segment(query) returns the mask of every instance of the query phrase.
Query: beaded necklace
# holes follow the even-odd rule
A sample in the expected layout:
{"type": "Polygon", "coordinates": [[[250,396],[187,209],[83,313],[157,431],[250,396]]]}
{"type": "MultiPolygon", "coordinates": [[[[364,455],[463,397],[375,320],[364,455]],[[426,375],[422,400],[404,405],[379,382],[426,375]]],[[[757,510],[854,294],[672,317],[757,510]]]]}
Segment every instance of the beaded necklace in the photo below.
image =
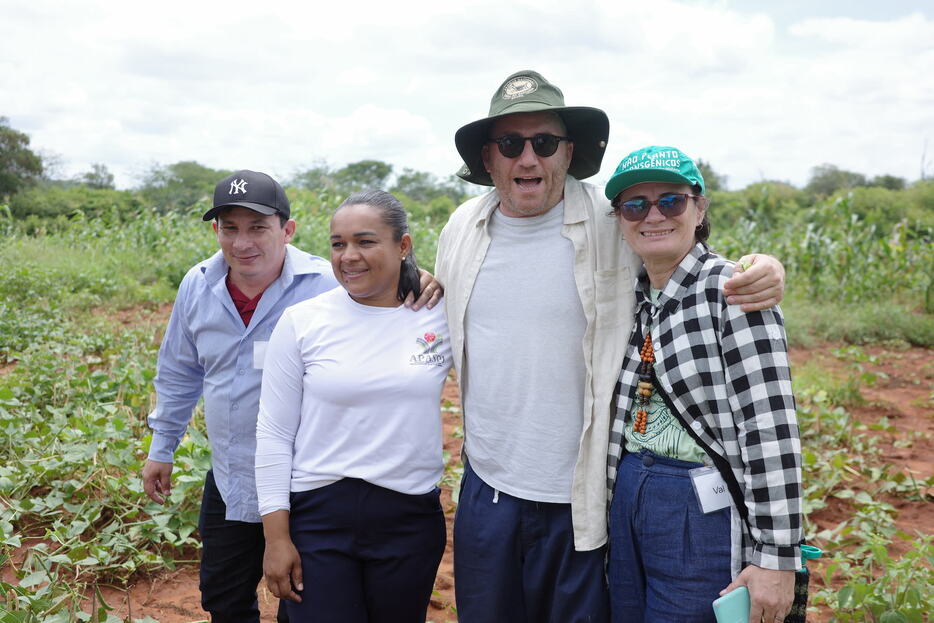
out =
{"type": "Polygon", "coordinates": [[[647,328],[643,345],[640,351],[641,363],[639,367],[639,377],[637,393],[639,401],[639,405],[634,422],[633,430],[641,435],[646,433],[648,415],[647,410],[650,402],[650,398],[654,390],[651,373],[655,357],[650,331],[647,328]]]}

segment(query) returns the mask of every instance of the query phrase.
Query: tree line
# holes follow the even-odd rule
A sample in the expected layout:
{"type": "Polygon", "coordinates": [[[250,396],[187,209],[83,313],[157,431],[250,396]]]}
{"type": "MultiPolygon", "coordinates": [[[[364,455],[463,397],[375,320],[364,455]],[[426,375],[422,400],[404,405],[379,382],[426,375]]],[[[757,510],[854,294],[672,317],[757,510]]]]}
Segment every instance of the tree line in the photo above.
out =
{"type": "MultiPolygon", "coordinates": [[[[6,117],[0,117],[0,206],[6,205],[6,213],[13,219],[46,219],[52,217],[71,217],[79,212],[92,217],[104,214],[132,215],[145,208],[162,212],[191,210],[194,205],[211,199],[215,183],[233,171],[213,169],[192,160],[165,165],[155,165],[143,174],[137,187],[129,190],[116,190],[113,175],[104,163],[94,163],[87,172],[65,179],[56,176],[51,165],[31,149],[29,136],[11,127],[6,117]]],[[[719,227],[730,226],[742,218],[753,220],[765,227],[801,217],[804,208],[846,196],[854,213],[876,224],[889,226],[906,219],[912,228],[934,226],[934,182],[928,180],[909,181],[894,175],[867,176],[826,163],[813,167],[808,182],[802,189],[775,179],[757,182],[735,191],[726,191],[727,177],[717,172],[709,162],[699,158],[698,165],[704,175],[719,227]]],[[[301,191],[294,194],[325,206],[334,205],[353,191],[368,188],[383,188],[399,196],[413,214],[443,222],[458,204],[480,190],[453,175],[442,179],[430,173],[407,168],[397,173],[392,164],[368,158],[336,168],[322,161],[283,180],[285,186],[301,191]]]]}
{"type": "MultiPolygon", "coordinates": [[[[52,165],[31,149],[29,136],[11,127],[6,117],[0,117],[0,204],[7,204],[12,218],[69,216],[79,211],[91,216],[110,211],[131,212],[144,208],[153,208],[160,212],[187,210],[202,201],[210,201],[216,182],[234,171],[214,169],[194,161],[182,161],[166,165],[154,165],[142,175],[138,186],[129,190],[116,190],[114,177],[105,164],[95,162],[90,170],[70,178],[56,177],[52,165]]],[[[366,159],[337,168],[321,162],[281,180],[285,186],[310,191],[326,203],[367,187],[386,189],[414,204],[430,215],[445,216],[474,192],[470,185],[453,175],[442,179],[430,173],[409,168],[396,172],[391,164],[376,160],[366,159]]]]}

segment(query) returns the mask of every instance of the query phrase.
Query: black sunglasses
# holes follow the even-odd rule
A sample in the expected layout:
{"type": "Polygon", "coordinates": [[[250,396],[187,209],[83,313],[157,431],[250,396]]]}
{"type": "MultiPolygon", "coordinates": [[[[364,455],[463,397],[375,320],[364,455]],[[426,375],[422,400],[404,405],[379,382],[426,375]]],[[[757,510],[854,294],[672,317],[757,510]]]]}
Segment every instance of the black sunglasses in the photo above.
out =
{"type": "Polygon", "coordinates": [[[635,197],[621,202],[618,195],[611,203],[615,213],[620,214],[628,221],[636,222],[645,219],[653,205],[657,205],[660,212],[666,217],[675,217],[680,215],[685,211],[688,198],[698,199],[700,195],[691,195],[683,193],[664,193],[657,200],[652,201],[644,197],[635,197]]]}
{"type": "Polygon", "coordinates": [[[499,151],[504,157],[513,158],[520,156],[524,149],[525,141],[530,141],[535,154],[541,157],[551,157],[556,151],[560,141],[570,141],[569,137],[556,136],[551,134],[540,133],[530,137],[524,137],[517,135],[509,135],[488,139],[487,143],[493,142],[497,144],[499,151]]]}

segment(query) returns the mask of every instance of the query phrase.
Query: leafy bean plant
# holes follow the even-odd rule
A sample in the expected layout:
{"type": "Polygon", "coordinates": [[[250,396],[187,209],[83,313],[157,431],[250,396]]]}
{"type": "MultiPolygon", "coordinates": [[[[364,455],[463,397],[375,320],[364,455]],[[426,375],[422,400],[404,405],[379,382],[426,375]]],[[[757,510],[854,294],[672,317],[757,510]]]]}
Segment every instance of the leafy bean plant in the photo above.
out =
{"type": "MultiPolygon", "coordinates": [[[[892,540],[884,535],[870,534],[861,539],[847,557],[835,557],[825,570],[827,584],[835,573],[849,579],[837,593],[835,601],[831,591],[823,590],[817,595],[835,606],[832,621],[843,623],[869,621],[884,623],[921,623],[928,621],[934,605],[934,547],[931,535],[918,535],[907,552],[898,558],[891,555],[892,540]]],[[[906,535],[899,535],[902,539],[912,540],[906,535]]]]}
{"type": "MultiPolygon", "coordinates": [[[[886,421],[870,427],[860,422],[834,400],[852,401],[851,392],[838,392],[839,382],[826,380],[821,384],[795,385],[802,439],[804,474],[804,507],[807,514],[825,508],[834,498],[853,507],[853,514],[835,527],[807,534],[808,541],[823,548],[826,552],[822,567],[825,587],[812,592],[812,605],[825,605],[831,609],[833,622],[853,622],[860,621],[922,623],[934,607],[934,548],[931,535],[909,535],[895,528],[896,507],[882,498],[889,496],[929,504],[933,501],[927,492],[934,483],[934,477],[920,482],[882,462],[876,436],[868,434],[871,428],[886,429],[886,421]],[[908,552],[900,557],[891,553],[895,542],[910,543],[908,552]],[[830,588],[833,580],[846,582],[838,591],[830,588]]],[[[851,371],[852,378],[843,384],[857,386],[862,382],[872,381],[858,364],[851,371]]],[[[858,349],[836,353],[858,362],[867,360],[858,349]]]]}
{"type": "Polygon", "coordinates": [[[19,591],[0,593],[0,605],[46,617],[63,613],[80,618],[81,595],[92,587],[104,584],[125,585],[135,572],[174,567],[177,561],[193,559],[197,544],[192,535],[197,526],[200,487],[209,462],[206,440],[199,427],[194,429],[176,452],[174,487],[168,503],[161,508],[143,495],[139,475],[150,438],[144,419],[151,405],[151,387],[156,347],[151,326],[112,331],[90,323],[86,337],[64,344],[49,344],[26,351],[14,369],[0,378],[0,437],[6,459],[0,467],[0,526],[4,531],[0,554],[16,571],[19,591]]]}

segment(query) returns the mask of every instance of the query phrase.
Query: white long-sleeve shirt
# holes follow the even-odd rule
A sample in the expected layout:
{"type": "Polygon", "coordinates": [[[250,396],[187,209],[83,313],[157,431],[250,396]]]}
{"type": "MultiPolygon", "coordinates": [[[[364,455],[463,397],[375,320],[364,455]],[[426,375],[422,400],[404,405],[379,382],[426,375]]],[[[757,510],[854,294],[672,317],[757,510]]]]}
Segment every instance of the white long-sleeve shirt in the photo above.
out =
{"type": "Polygon", "coordinates": [[[408,494],[423,494],[435,488],[443,470],[440,396],[451,362],[450,341],[442,307],[414,312],[402,306],[391,308],[367,306],[354,302],[342,287],[287,309],[272,334],[266,355],[257,427],[256,478],[260,515],[289,508],[289,493],[322,487],[346,477],[362,479],[376,485],[408,494]]]}

